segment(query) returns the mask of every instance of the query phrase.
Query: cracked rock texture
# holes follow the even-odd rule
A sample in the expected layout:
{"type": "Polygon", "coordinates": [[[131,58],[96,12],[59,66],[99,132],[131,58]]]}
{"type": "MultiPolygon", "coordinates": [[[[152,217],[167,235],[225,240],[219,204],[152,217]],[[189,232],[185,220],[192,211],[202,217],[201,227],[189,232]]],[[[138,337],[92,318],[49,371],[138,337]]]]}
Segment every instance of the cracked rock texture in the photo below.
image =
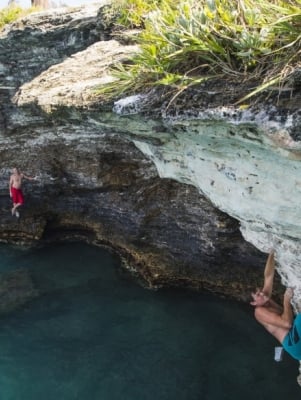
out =
{"type": "MultiPolygon", "coordinates": [[[[16,22],[0,33],[0,213],[0,239],[7,242],[32,243],[61,239],[83,240],[113,248],[121,255],[126,266],[149,287],[176,286],[204,290],[246,301],[251,290],[261,285],[266,254],[272,246],[276,249],[277,268],[284,284],[296,286],[296,300],[300,294],[301,271],[300,246],[300,193],[301,189],[299,92],[287,96],[286,92],[276,100],[254,105],[243,111],[234,107],[231,97],[221,96],[217,89],[216,96],[203,87],[189,99],[183,98],[180,108],[176,102],[166,111],[159,92],[120,100],[113,105],[105,104],[95,95],[94,87],[112,80],[110,66],[137,51],[137,46],[123,42],[102,26],[102,11],[106,1],[91,6],[38,13],[16,22]],[[39,180],[23,183],[26,200],[20,221],[11,217],[8,183],[11,168],[16,165],[39,180]]],[[[278,279],[276,287],[279,293],[283,290],[278,279]]]]}

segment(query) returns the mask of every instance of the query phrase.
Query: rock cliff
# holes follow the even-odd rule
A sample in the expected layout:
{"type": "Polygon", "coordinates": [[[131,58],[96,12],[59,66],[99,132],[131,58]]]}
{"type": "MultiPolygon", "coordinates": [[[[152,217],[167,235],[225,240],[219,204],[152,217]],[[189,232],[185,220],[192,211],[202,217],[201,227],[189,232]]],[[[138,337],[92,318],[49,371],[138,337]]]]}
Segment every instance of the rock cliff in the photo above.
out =
{"type": "Polygon", "coordinates": [[[34,243],[61,238],[84,240],[114,248],[123,258],[126,265],[150,287],[177,286],[206,290],[248,301],[250,291],[261,284],[266,254],[272,246],[276,249],[278,270],[284,284],[296,286],[300,296],[300,219],[301,163],[299,92],[288,91],[243,110],[233,106],[233,101],[223,90],[203,88],[183,100],[179,110],[174,103],[167,111],[159,92],[120,100],[113,105],[102,103],[95,94],[94,88],[110,80],[109,67],[137,50],[135,45],[123,43],[102,24],[102,11],[105,1],[92,6],[37,13],[15,22],[0,33],[0,145],[1,157],[0,200],[1,206],[0,239],[7,242],[34,243]],[[8,183],[11,168],[16,165],[39,180],[24,183],[26,202],[19,222],[11,216],[8,183]]]}

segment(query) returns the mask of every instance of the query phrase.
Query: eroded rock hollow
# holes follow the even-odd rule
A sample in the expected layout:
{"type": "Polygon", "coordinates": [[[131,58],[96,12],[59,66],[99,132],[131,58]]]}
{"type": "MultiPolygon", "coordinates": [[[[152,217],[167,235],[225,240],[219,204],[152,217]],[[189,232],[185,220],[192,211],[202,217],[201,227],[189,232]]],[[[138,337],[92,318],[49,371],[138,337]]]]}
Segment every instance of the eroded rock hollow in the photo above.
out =
{"type": "Polygon", "coordinates": [[[266,254],[272,246],[276,249],[278,270],[284,284],[294,285],[300,291],[300,196],[301,181],[298,94],[242,111],[232,105],[231,99],[201,89],[178,113],[172,107],[168,115],[160,105],[160,97],[151,100],[140,96],[122,100],[113,106],[100,102],[94,92],[95,87],[108,81],[110,66],[135,51],[136,46],[119,40],[102,23],[103,2],[92,6],[69,9],[65,8],[35,14],[17,21],[0,33],[0,131],[1,205],[0,240],[8,242],[31,243],[60,239],[83,240],[115,249],[123,258],[126,265],[150,287],[177,286],[204,290],[247,301],[251,290],[261,284],[266,254]],[[26,200],[20,220],[11,217],[8,178],[14,165],[39,180],[23,184],[26,200]]]}

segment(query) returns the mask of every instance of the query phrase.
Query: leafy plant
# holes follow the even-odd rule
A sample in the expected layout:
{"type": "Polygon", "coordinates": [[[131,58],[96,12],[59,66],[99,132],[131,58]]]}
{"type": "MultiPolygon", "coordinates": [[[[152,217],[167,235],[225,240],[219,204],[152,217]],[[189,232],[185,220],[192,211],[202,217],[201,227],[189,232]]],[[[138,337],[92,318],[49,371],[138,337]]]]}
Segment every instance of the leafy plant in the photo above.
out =
{"type": "Polygon", "coordinates": [[[148,13],[156,8],[161,2],[161,0],[116,0],[113,4],[113,10],[115,10],[115,13],[118,14],[117,23],[125,27],[133,28],[134,27],[139,27],[143,26],[143,22],[145,17],[148,13]]]}
{"type": "Polygon", "coordinates": [[[141,50],[130,58],[130,62],[122,66],[118,65],[112,72],[118,83],[114,93],[114,84],[100,90],[109,98],[121,93],[145,91],[145,89],[157,85],[169,85],[177,93],[206,80],[218,77],[237,79],[241,81],[258,81],[258,86],[253,92],[247,94],[248,98],[276,84],[280,85],[288,79],[294,68],[300,63],[301,15],[301,0],[282,1],[278,0],[182,0],[177,2],[169,0],[154,1],[131,0],[123,1],[119,0],[120,21],[127,26],[142,26],[143,28],[138,38],[141,50]]]}
{"type": "Polygon", "coordinates": [[[16,20],[21,17],[36,11],[36,8],[32,7],[33,8],[24,9],[19,6],[15,5],[13,5],[0,9],[0,30],[7,24],[14,22],[16,20]]]}

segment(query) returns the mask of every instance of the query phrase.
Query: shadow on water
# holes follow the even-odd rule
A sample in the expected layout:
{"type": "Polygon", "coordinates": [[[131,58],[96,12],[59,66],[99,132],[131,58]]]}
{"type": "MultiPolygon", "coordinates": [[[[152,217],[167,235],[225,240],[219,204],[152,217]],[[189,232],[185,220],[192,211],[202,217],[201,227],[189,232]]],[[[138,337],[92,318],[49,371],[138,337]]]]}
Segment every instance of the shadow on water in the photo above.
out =
{"type": "Polygon", "coordinates": [[[36,249],[20,249],[4,245],[0,246],[1,272],[19,268],[29,269],[35,283],[43,294],[14,312],[1,318],[0,341],[0,376],[1,400],[50,400],[54,399],[73,400],[209,400],[268,399],[279,400],[284,398],[297,399],[301,393],[301,388],[297,385],[298,363],[285,355],[282,362],[276,363],[273,359],[273,353],[276,342],[254,320],[250,307],[237,303],[179,290],[164,290],[155,292],[143,289],[121,271],[119,259],[105,250],[83,244],[73,244],[67,243],[36,249]]]}

